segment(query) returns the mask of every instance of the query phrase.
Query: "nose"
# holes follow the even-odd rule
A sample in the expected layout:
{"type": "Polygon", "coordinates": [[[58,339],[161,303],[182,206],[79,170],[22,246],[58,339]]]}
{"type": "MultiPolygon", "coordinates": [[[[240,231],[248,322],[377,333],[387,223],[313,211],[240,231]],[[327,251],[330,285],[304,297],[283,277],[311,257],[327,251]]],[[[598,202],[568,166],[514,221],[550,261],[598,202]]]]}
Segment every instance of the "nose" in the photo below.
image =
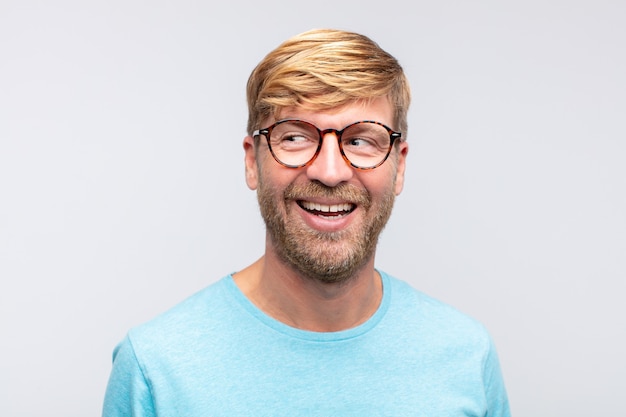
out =
{"type": "Polygon", "coordinates": [[[307,167],[307,176],[312,180],[316,180],[330,187],[336,186],[343,182],[350,180],[354,174],[354,170],[343,157],[340,150],[336,133],[329,132],[324,135],[321,148],[319,153],[315,160],[307,167]]]}

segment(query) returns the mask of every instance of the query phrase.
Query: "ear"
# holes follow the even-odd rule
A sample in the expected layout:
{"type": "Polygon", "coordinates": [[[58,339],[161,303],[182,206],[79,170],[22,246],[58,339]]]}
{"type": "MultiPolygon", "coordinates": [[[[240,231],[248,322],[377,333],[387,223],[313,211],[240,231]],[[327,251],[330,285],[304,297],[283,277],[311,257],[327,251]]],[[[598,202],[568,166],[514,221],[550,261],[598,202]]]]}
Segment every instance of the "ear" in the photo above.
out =
{"type": "Polygon", "coordinates": [[[405,173],[406,165],[406,159],[409,149],[409,145],[405,140],[399,143],[398,147],[396,171],[395,194],[398,195],[402,192],[404,184],[405,173]]]}
{"type": "Polygon", "coordinates": [[[248,186],[251,190],[256,190],[258,183],[258,167],[255,148],[254,143],[255,142],[254,138],[250,136],[246,136],[243,141],[245,169],[246,182],[248,186]]]}

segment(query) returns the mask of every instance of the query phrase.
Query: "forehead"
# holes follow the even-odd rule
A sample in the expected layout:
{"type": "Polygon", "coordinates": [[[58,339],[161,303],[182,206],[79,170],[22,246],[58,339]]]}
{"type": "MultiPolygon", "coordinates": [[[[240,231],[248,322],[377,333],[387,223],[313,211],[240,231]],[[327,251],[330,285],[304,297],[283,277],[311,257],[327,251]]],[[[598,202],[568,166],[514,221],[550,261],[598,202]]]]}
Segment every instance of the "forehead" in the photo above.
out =
{"type": "Polygon", "coordinates": [[[393,108],[387,97],[380,97],[372,100],[358,100],[342,106],[328,109],[315,109],[304,106],[292,106],[281,109],[273,122],[285,119],[297,119],[309,122],[323,129],[329,128],[340,129],[357,121],[368,120],[376,121],[384,124],[388,126],[393,126],[393,108]]]}

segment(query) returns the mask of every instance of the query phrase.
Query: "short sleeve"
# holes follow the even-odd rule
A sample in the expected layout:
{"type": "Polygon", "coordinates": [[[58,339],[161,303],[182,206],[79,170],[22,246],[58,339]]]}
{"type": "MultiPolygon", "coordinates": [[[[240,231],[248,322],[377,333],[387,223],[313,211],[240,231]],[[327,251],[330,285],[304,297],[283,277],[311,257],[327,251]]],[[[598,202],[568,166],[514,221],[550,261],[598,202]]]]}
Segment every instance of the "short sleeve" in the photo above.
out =
{"type": "Polygon", "coordinates": [[[487,403],[487,412],[486,417],[511,417],[507,394],[500,367],[498,356],[493,342],[490,337],[490,342],[483,369],[483,377],[485,392],[487,403]]]}
{"type": "Polygon", "coordinates": [[[151,393],[149,385],[146,380],[137,359],[130,339],[127,337],[115,348],[113,355],[113,366],[107,386],[103,407],[102,417],[145,417],[156,416],[151,393]]]}

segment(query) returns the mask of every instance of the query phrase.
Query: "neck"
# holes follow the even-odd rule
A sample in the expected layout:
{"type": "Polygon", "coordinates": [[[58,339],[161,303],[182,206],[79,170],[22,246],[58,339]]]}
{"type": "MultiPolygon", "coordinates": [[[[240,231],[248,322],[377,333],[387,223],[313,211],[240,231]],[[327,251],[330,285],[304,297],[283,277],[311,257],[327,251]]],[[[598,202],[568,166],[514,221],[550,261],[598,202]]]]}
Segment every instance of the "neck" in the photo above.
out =
{"type": "Polygon", "coordinates": [[[374,259],[369,260],[354,276],[340,283],[327,283],[302,276],[271,254],[267,254],[247,268],[233,276],[236,283],[241,290],[257,307],[270,316],[290,326],[304,330],[323,332],[330,332],[344,330],[355,327],[365,322],[375,313],[382,299],[382,283],[379,275],[374,268],[374,259]]]}

